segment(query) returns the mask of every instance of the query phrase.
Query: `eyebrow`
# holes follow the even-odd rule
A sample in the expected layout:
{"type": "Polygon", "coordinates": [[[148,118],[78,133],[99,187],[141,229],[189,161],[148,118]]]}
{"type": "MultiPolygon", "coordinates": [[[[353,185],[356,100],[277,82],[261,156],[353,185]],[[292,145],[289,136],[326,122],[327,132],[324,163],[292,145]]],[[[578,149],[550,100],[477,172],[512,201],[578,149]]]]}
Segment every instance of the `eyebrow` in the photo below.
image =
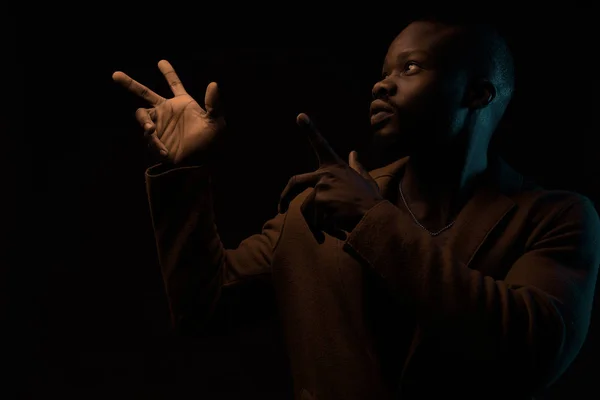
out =
{"type": "Polygon", "coordinates": [[[428,58],[432,56],[432,54],[424,50],[407,50],[400,53],[396,56],[395,61],[403,60],[412,56],[418,55],[428,57],[428,58]]]}

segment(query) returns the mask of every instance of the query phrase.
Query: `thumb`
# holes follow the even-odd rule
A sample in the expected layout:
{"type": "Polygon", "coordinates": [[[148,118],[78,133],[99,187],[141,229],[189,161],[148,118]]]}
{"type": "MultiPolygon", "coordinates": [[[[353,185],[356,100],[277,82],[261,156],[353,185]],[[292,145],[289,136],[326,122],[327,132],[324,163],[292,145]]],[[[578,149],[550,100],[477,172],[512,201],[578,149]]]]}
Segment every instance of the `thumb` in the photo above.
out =
{"type": "Polygon", "coordinates": [[[220,95],[218,86],[216,82],[211,82],[207,87],[205,95],[205,105],[206,111],[210,117],[215,118],[219,117],[222,111],[221,106],[220,95]]]}
{"type": "Polygon", "coordinates": [[[356,151],[351,151],[349,155],[349,166],[358,173],[365,178],[369,179],[368,180],[372,179],[368,172],[362,165],[358,160],[358,155],[356,151]]]}

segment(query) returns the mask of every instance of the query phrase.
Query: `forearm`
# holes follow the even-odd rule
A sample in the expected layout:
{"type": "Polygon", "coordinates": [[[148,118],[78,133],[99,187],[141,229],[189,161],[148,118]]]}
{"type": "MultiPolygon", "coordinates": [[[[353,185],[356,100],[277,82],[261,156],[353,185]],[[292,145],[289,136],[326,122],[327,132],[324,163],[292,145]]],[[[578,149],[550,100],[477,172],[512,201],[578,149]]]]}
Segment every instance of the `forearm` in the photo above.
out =
{"type": "Polygon", "coordinates": [[[178,329],[190,323],[203,325],[212,312],[219,296],[222,283],[225,254],[215,223],[209,177],[207,168],[190,166],[173,169],[166,169],[160,165],[149,169],[146,173],[146,184],[159,261],[170,306],[173,325],[178,329]]]}

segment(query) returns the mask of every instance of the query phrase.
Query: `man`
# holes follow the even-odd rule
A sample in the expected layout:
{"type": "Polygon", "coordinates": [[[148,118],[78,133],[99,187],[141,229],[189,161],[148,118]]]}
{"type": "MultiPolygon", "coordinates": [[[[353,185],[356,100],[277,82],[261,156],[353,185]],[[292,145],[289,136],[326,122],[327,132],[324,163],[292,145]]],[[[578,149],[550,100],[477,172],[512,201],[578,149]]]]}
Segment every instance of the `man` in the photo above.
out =
{"type": "Polygon", "coordinates": [[[425,399],[441,394],[462,398],[507,399],[529,398],[554,381],[574,359],[586,336],[600,257],[600,220],[590,201],[579,194],[539,189],[494,156],[487,157],[490,139],[510,100],[513,87],[512,60],[504,42],[490,28],[428,18],[410,23],[391,44],[384,62],[382,79],[373,86],[372,116],[373,144],[383,165],[367,173],[352,152],[347,163],[334,153],[306,115],[297,116],[319,157],[319,170],[293,177],[282,194],[278,214],[264,225],[262,233],[251,236],[234,249],[223,249],[214,223],[208,175],[202,160],[225,125],[215,82],[207,87],[204,110],[188,95],[168,61],[158,63],[176,96],[167,100],[118,71],[114,79],[153,104],[151,109],[139,109],[136,114],[152,147],[161,153],[164,162],[149,169],[145,176],[159,256],[175,327],[182,332],[202,332],[219,300],[236,287],[267,279],[275,290],[293,377],[295,399],[425,399]]]}

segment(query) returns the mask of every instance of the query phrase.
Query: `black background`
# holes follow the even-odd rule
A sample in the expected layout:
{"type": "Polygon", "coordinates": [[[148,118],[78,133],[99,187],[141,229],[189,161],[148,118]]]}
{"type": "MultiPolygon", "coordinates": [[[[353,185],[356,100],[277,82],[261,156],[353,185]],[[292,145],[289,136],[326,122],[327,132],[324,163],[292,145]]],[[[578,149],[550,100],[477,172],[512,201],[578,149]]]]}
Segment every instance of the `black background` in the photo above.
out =
{"type": "MultiPolygon", "coordinates": [[[[2,126],[5,148],[3,160],[3,234],[2,303],[5,320],[7,383],[25,398],[131,399],[222,398],[282,398],[275,393],[284,384],[279,365],[281,355],[269,321],[245,325],[235,334],[198,340],[174,338],[169,333],[168,310],[157,259],[144,184],[144,170],[152,163],[133,113],[144,103],[111,81],[112,72],[120,69],[166,97],[169,89],[156,65],[160,59],[169,59],[189,93],[201,102],[208,82],[218,81],[227,112],[229,131],[212,165],[217,219],[222,240],[228,248],[260,229],[262,223],[275,214],[278,197],[290,176],[316,168],[309,144],[294,124],[299,111],[311,115],[334,148],[344,157],[367,136],[370,89],[378,77],[388,44],[414,13],[367,4],[350,18],[339,13],[328,17],[290,13],[278,18],[240,10],[216,13],[179,9],[175,12],[163,4],[151,18],[113,8],[108,16],[89,11],[71,18],[50,18],[39,24],[26,17],[6,18],[3,109],[2,126]]],[[[592,8],[569,10],[558,8],[529,11],[506,10],[492,17],[509,41],[517,62],[517,92],[500,131],[502,153],[513,166],[547,187],[578,191],[600,202],[600,169],[596,150],[598,91],[595,21],[592,8]]],[[[574,365],[546,396],[550,400],[596,392],[597,316],[593,318],[589,339],[574,365]]]]}

